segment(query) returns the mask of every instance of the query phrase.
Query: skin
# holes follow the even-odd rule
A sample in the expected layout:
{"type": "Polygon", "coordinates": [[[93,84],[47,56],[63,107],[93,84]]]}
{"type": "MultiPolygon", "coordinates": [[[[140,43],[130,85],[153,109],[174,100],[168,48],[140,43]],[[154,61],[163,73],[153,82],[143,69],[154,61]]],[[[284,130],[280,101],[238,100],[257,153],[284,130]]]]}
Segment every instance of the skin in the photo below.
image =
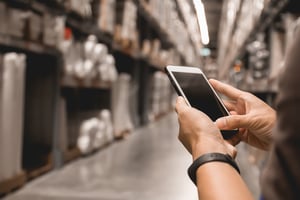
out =
{"type": "Polygon", "coordinates": [[[269,150],[272,143],[272,130],[275,125],[276,119],[276,114],[275,110],[259,99],[250,93],[239,90],[233,87],[223,83],[216,80],[211,79],[210,82],[216,91],[224,95],[230,99],[223,102],[228,110],[229,110],[232,115],[218,119],[216,123],[219,129],[226,130],[234,129],[239,127],[239,133],[235,137],[231,139],[231,143],[236,144],[242,141],[247,143],[252,146],[256,147],[263,150],[269,150]]]}
{"type": "MultiPolygon", "coordinates": [[[[276,115],[275,111],[262,101],[253,95],[249,93],[241,91],[230,86],[215,80],[209,80],[216,91],[228,97],[230,100],[224,101],[225,105],[232,115],[218,119],[216,122],[212,122],[208,116],[196,109],[188,106],[182,97],[178,97],[176,104],[176,110],[180,127],[178,138],[191,154],[194,160],[203,154],[215,152],[232,155],[230,156],[235,157],[236,153],[235,145],[241,141],[243,141],[253,146],[266,150],[270,148],[272,141],[272,136],[271,132],[274,126],[276,119],[276,115]],[[220,130],[234,129],[239,127],[239,133],[234,137],[227,141],[223,140],[220,130]]],[[[203,200],[210,199],[229,199],[233,200],[238,199],[254,199],[241,177],[233,167],[226,163],[218,162],[210,162],[199,167],[197,171],[197,184],[199,199],[203,200]]]]}
{"type": "MultiPolygon", "coordinates": [[[[193,160],[206,153],[216,152],[231,155],[233,158],[236,154],[236,149],[226,141],[222,137],[220,132],[216,125],[203,113],[200,111],[188,106],[182,97],[178,97],[176,105],[176,109],[178,116],[180,126],[179,139],[188,151],[192,154],[193,160]]],[[[241,177],[233,167],[226,163],[218,162],[209,162],[199,167],[197,171],[197,186],[199,199],[204,200],[222,199],[223,200],[238,200],[242,199],[244,200],[253,199],[253,198],[241,177]]]]}

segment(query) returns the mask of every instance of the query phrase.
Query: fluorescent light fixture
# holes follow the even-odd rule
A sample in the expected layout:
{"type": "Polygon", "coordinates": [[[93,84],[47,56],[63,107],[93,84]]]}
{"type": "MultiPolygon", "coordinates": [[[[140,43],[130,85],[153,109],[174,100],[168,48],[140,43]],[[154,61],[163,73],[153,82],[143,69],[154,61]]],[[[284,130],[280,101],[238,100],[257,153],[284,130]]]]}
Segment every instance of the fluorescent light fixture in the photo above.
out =
{"type": "Polygon", "coordinates": [[[200,29],[202,43],[205,45],[207,45],[209,42],[209,38],[207,22],[205,12],[204,6],[201,0],[193,0],[193,1],[197,16],[200,29]]]}

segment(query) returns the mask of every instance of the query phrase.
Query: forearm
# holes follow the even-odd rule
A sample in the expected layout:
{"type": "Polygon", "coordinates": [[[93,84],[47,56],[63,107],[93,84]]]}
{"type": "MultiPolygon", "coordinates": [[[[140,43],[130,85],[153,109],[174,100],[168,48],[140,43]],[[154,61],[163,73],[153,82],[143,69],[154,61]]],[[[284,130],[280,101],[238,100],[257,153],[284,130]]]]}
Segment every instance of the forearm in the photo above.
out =
{"type": "Polygon", "coordinates": [[[219,199],[226,200],[241,200],[239,199],[248,200],[253,200],[253,198],[247,187],[241,177],[233,167],[226,163],[218,162],[211,162],[205,164],[198,168],[197,173],[197,183],[198,189],[199,199],[204,200],[221,200],[219,199]]]}

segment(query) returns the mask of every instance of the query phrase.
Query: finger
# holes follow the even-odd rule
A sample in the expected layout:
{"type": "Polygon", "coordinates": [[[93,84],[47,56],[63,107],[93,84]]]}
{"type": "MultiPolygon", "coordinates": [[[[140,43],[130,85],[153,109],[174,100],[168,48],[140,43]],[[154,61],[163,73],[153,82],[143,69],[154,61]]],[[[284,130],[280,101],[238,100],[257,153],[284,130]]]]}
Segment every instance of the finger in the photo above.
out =
{"type": "Polygon", "coordinates": [[[249,121],[245,115],[232,115],[228,116],[217,119],[215,123],[220,130],[230,130],[238,128],[247,128],[249,121]]]}
{"type": "Polygon", "coordinates": [[[223,94],[228,97],[235,100],[236,99],[240,98],[239,97],[242,93],[243,92],[229,85],[223,83],[214,79],[210,79],[209,81],[215,90],[220,93],[223,94]]]}
{"type": "Polygon", "coordinates": [[[225,144],[227,148],[229,154],[234,160],[237,154],[237,149],[233,146],[227,141],[225,141],[225,144]]]}
{"type": "Polygon", "coordinates": [[[224,100],[223,102],[225,106],[227,109],[227,110],[232,111],[236,111],[236,103],[232,101],[224,100]]]}
{"type": "Polygon", "coordinates": [[[237,115],[239,114],[235,111],[230,111],[230,114],[233,115],[237,115]]]}
{"type": "Polygon", "coordinates": [[[186,107],[188,107],[183,97],[179,96],[176,101],[175,110],[177,113],[178,114],[184,111],[185,109],[186,111],[186,107]]]}

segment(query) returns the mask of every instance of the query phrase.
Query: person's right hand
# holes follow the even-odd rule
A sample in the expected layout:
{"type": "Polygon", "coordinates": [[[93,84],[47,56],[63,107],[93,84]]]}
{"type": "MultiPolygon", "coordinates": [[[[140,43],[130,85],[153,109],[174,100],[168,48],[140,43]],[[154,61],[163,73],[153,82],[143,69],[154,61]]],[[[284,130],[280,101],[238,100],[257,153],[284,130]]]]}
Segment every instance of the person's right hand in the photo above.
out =
{"type": "Polygon", "coordinates": [[[276,119],[276,112],[269,106],[261,100],[255,96],[250,93],[239,90],[233,87],[223,83],[216,80],[211,79],[209,81],[215,90],[221,94],[226,96],[231,100],[223,100],[226,107],[232,115],[220,118],[215,122],[220,130],[229,130],[239,128],[239,133],[231,139],[231,143],[238,144],[241,140],[253,146],[264,150],[268,150],[272,142],[272,130],[274,126],[276,119]]]}

